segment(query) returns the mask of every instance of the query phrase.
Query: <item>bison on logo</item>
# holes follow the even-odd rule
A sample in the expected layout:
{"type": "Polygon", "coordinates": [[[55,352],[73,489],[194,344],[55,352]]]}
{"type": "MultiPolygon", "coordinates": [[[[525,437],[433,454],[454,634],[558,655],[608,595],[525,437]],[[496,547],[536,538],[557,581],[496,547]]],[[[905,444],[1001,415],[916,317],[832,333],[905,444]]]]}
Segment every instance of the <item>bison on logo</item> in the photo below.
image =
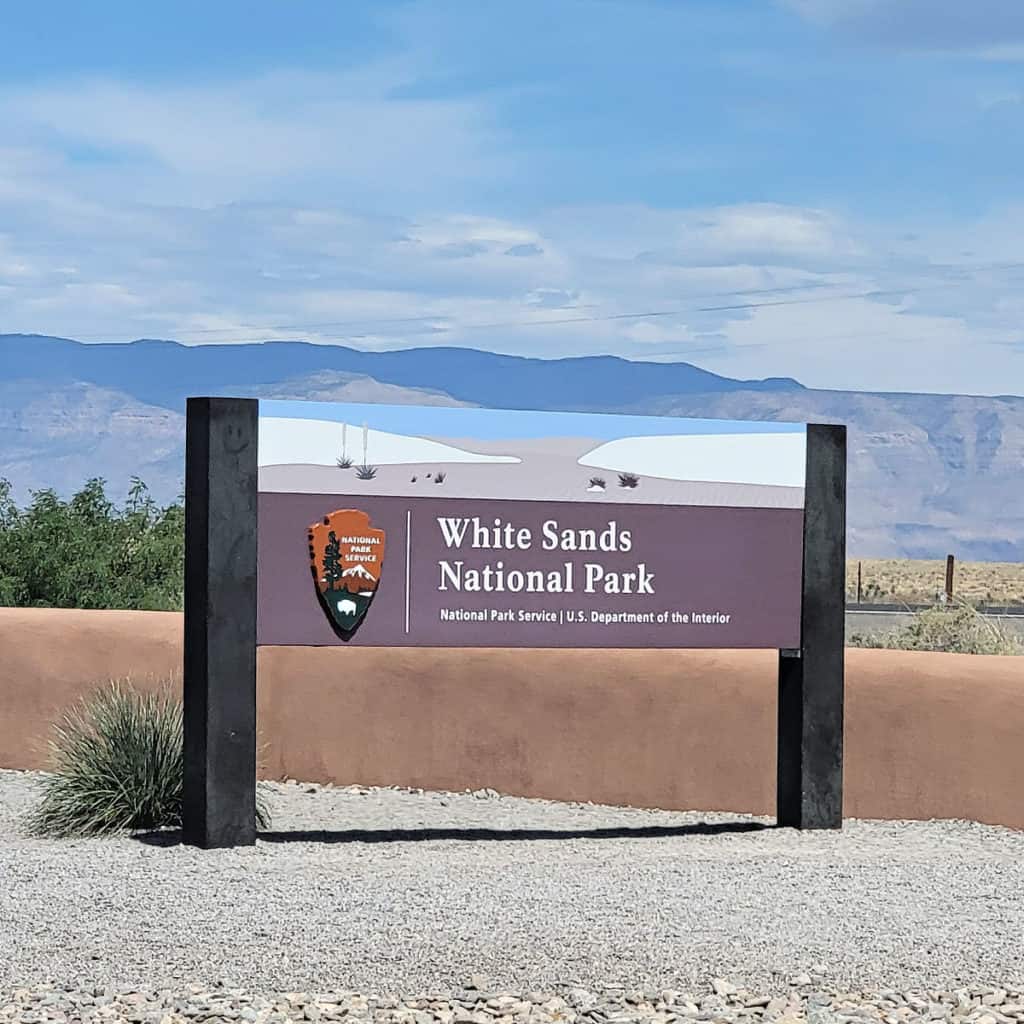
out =
{"type": "Polygon", "coordinates": [[[360,511],[350,509],[333,512],[310,526],[308,533],[310,567],[320,600],[332,624],[344,640],[350,638],[364,618],[378,587],[384,558],[385,535],[383,530],[372,527],[368,515],[360,511]]]}

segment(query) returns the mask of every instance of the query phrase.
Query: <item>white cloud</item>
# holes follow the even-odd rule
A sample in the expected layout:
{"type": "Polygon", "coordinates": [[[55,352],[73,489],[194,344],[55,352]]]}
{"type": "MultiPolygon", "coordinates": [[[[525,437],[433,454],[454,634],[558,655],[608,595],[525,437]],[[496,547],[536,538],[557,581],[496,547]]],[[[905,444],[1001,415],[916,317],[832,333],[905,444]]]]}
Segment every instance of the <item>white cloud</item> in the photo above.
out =
{"type": "MultiPolygon", "coordinates": [[[[743,377],[764,375],[765,361],[770,361],[776,375],[795,377],[810,386],[859,390],[982,393],[995,394],[1019,391],[1010,368],[1022,360],[1011,354],[1000,353],[998,346],[1008,335],[1006,331],[971,328],[961,318],[909,313],[905,305],[894,306],[862,299],[849,299],[824,306],[759,308],[746,321],[735,321],[724,328],[729,347],[724,355],[705,360],[706,367],[724,375],[743,377]],[[1001,362],[1004,376],[997,378],[992,370],[1001,362]],[[842,365],[841,379],[835,371],[842,365]]],[[[1024,364],[1016,372],[1024,373],[1024,364]]]]}
{"type": "MultiPolygon", "coordinates": [[[[120,184],[120,197],[142,201],[209,205],[239,200],[295,195],[303,185],[322,195],[347,188],[379,197],[400,187],[404,194],[422,197],[482,174],[500,175],[505,165],[490,155],[487,108],[471,100],[426,101],[394,98],[390,92],[403,81],[398,72],[384,67],[374,74],[272,73],[241,82],[176,87],[138,86],[99,78],[31,89],[8,89],[0,93],[0,119],[21,150],[39,158],[39,146],[57,143],[71,152],[86,151],[73,170],[80,186],[96,195],[111,195],[111,182],[120,184]]],[[[49,157],[50,171],[67,172],[67,162],[49,157]]]]}
{"type": "Polygon", "coordinates": [[[103,207],[65,223],[38,199],[30,204],[0,204],[0,216],[14,215],[13,230],[0,240],[0,287],[6,287],[4,329],[54,333],[91,340],[126,340],[139,336],[177,337],[194,343],[296,338],[381,348],[457,343],[545,357],[608,352],[649,359],[691,359],[716,372],[740,377],[793,376],[814,387],[1003,392],[1022,376],[1019,326],[1024,304],[1017,286],[1024,268],[1014,269],[1024,210],[1009,210],[964,227],[875,229],[853,226],[821,210],[743,205],[699,210],[562,209],[527,223],[480,217],[373,218],[338,209],[239,204],[201,209],[103,207]],[[508,253],[514,244],[536,247],[528,260],[508,253]],[[450,247],[462,248],[462,258],[445,258],[450,247]],[[850,298],[895,289],[900,294],[850,298]]]}
{"type": "Polygon", "coordinates": [[[1024,44],[1001,44],[985,47],[977,51],[976,55],[980,58],[987,61],[1013,63],[1024,62],[1024,44]]]}
{"type": "Polygon", "coordinates": [[[991,60],[1021,60],[1024,54],[1024,6],[1017,0],[974,0],[970,4],[959,0],[782,0],[783,6],[790,8],[808,20],[859,41],[900,49],[939,52],[954,52],[991,60]]]}
{"type": "Polygon", "coordinates": [[[478,101],[411,101],[391,96],[404,71],[381,67],[342,76],[275,75],[243,83],[170,89],[91,82],[0,94],[7,148],[0,152],[0,330],[51,333],[92,340],[174,337],[195,343],[297,338],[383,348],[430,344],[465,345],[543,356],[613,353],[650,359],[687,359],[736,377],[792,376],[817,386],[1001,392],[1023,379],[1020,237],[1024,236],[1024,208],[998,210],[972,223],[864,225],[832,210],[774,203],[742,203],[706,208],[658,209],[638,204],[566,206],[519,218],[476,212],[462,194],[462,182],[515,173],[515,153],[491,145],[488,109],[478,101]]]}
{"type": "Polygon", "coordinates": [[[863,257],[863,253],[837,220],[824,211],[775,204],[762,203],[734,205],[678,215],[675,245],[642,253],[641,257],[653,262],[697,267],[772,264],[783,267],[789,259],[800,263],[812,259],[819,270],[863,257]]]}
{"type": "MultiPolygon", "coordinates": [[[[1005,90],[997,92],[987,91],[978,96],[979,106],[986,111],[1015,106],[1024,105],[1024,92],[1017,90],[1005,90]]],[[[1022,49],[1022,59],[1024,59],[1024,49],[1022,49]]]]}

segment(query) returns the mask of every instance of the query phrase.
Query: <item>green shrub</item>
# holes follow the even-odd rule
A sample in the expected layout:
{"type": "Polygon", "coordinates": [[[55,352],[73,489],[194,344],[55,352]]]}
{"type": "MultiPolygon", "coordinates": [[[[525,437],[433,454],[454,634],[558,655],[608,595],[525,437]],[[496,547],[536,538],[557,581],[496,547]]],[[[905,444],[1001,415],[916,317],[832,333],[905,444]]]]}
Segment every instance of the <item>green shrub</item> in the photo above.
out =
{"type": "Polygon", "coordinates": [[[19,510],[11,497],[10,483],[0,479],[0,605],[30,607],[143,609],[148,610],[180,610],[183,603],[184,511],[182,503],[159,507],[140,480],[134,480],[124,507],[118,509],[105,493],[103,480],[93,479],[67,501],[51,490],[36,491],[29,506],[19,510]]]}
{"type": "Polygon", "coordinates": [[[1024,655],[1024,643],[998,621],[982,614],[969,604],[961,603],[950,607],[940,606],[917,613],[907,625],[875,633],[850,635],[847,645],[854,647],[975,654],[1024,655]]]}
{"type": "MultiPolygon", "coordinates": [[[[26,822],[31,833],[54,837],[80,837],[181,826],[183,766],[182,704],[166,685],[158,693],[142,693],[133,689],[128,681],[116,681],[75,705],[55,728],[51,744],[52,774],[44,776],[42,798],[26,822]]],[[[265,829],[270,821],[263,794],[258,795],[257,826],[265,829]]]]}

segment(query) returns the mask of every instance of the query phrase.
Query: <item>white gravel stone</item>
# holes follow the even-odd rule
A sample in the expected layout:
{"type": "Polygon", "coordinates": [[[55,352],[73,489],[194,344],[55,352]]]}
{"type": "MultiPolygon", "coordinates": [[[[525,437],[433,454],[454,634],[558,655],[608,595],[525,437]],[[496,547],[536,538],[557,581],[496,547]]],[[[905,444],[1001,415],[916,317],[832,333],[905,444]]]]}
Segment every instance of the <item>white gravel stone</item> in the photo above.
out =
{"type": "MultiPolygon", "coordinates": [[[[872,991],[871,1020],[936,1020],[936,1003],[949,1020],[1024,1020],[1024,994],[1024,833],[963,822],[847,822],[842,832],[800,832],[763,827],[771,822],[736,814],[647,811],[462,794],[275,783],[269,793],[275,829],[252,848],[203,852],[173,842],[132,839],[50,841],[19,835],[17,822],[35,795],[33,775],[0,771],[0,1007],[19,1002],[9,993],[50,984],[90,996],[92,1020],[107,1006],[123,1006],[123,986],[149,997],[137,1012],[182,1015],[173,1000],[184,998],[190,1019],[229,1010],[241,1020],[243,1005],[252,1007],[260,1021],[288,1011],[277,992],[348,992],[407,999],[411,993],[434,992],[450,1002],[442,1017],[427,1005],[417,1008],[446,1024],[481,1024],[505,1018],[525,1024],[640,1019],[672,1024],[672,1017],[745,1020],[806,1018],[809,997],[817,993],[852,993],[859,1009],[872,991]],[[504,995],[531,1005],[514,1013],[485,1002],[504,995]],[[717,1006],[707,1003],[715,977],[725,981],[717,1006]],[[662,990],[680,993],[667,1009],[657,1009],[662,990]],[[594,993],[593,1007],[570,994],[573,988],[594,993]],[[565,1010],[548,1008],[560,992],[565,1010]],[[191,982],[204,994],[184,995],[191,982]],[[230,992],[250,992],[247,1004],[230,992]]],[[[428,1024],[365,1004],[345,1004],[348,1020],[388,1013],[391,1024],[428,1024]]],[[[299,995],[302,1014],[332,1012],[299,995]]],[[[36,999],[17,1011],[46,1015],[47,1005],[36,999]]]]}

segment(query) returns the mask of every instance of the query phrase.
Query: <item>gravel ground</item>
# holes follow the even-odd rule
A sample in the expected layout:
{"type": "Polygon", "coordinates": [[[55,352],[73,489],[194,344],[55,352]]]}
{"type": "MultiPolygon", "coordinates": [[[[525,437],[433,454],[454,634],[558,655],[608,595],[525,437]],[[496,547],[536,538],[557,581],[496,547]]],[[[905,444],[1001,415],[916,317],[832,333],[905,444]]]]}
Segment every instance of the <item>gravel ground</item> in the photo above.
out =
{"type": "MultiPolygon", "coordinates": [[[[707,997],[715,977],[743,991],[712,998],[734,999],[737,1014],[751,997],[797,1000],[776,1005],[774,1016],[808,1016],[808,993],[899,990],[901,1003],[878,1008],[879,1019],[905,1020],[906,992],[925,992],[921,1019],[1016,1019],[1014,1001],[1024,984],[1024,833],[962,822],[847,822],[841,833],[769,829],[770,821],[732,814],[682,814],[499,798],[497,795],[345,789],[275,783],[270,790],[275,829],[251,849],[203,852],[178,844],[173,833],[157,841],[129,838],[46,842],[17,831],[38,780],[26,773],[0,772],[0,1019],[38,1020],[67,996],[43,985],[106,1001],[113,1014],[130,992],[133,1015],[159,1021],[191,983],[226,1000],[233,988],[233,1014],[270,999],[257,1014],[284,1013],[268,992],[374,992],[404,998],[423,992],[454,992],[474,975],[487,998],[494,993],[605,993],[609,985],[625,986],[598,1024],[645,1014],[664,1024],[707,997]],[[655,994],[666,990],[696,993],[668,1003],[655,994]]],[[[452,1019],[411,1008],[407,1024],[472,1024],[473,1001],[450,1004],[452,1019]]],[[[582,1009],[518,1011],[511,1018],[571,1021],[582,1009]]],[[[290,1009],[330,1017],[301,998],[290,1009]]]]}
{"type": "Polygon", "coordinates": [[[613,987],[594,990],[568,986],[562,993],[513,993],[492,991],[485,979],[473,977],[459,990],[404,999],[340,992],[256,994],[237,989],[203,989],[200,985],[156,993],[114,987],[20,989],[0,1004],[0,1021],[30,1023],[129,1020],[135,1024],[188,1024],[193,1021],[237,1021],[260,1024],[295,1021],[343,1021],[347,1024],[638,1024],[717,1022],[729,1024],[832,1024],[876,1021],[880,1024],[910,1024],[916,1022],[959,1024],[1020,1024],[1024,1017],[1020,993],[998,988],[977,986],[949,992],[849,992],[832,994],[815,989],[812,978],[777,997],[741,991],[724,979],[715,979],[710,992],[696,997],[669,990],[648,993],[613,987]]]}

